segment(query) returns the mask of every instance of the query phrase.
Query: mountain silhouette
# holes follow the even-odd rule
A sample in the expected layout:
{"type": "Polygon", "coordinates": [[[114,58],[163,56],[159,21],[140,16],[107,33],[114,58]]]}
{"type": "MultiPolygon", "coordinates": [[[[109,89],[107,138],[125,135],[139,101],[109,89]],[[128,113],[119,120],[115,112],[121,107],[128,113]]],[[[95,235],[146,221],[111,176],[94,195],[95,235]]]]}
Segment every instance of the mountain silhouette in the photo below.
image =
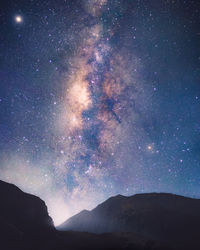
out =
{"type": "Polygon", "coordinates": [[[1,243],[8,247],[10,249],[18,249],[27,248],[28,250],[28,244],[36,247],[35,242],[40,242],[40,240],[44,241],[44,239],[49,237],[55,230],[52,219],[48,214],[46,205],[41,199],[33,195],[25,193],[18,188],[14,185],[6,183],[7,182],[0,181],[0,229],[1,243]]]}
{"type": "Polygon", "coordinates": [[[138,194],[133,196],[127,197],[120,195],[110,198],[90,211],[84,210],[78,214],[72,217],[59,226],[59,230],[69,230],[95,233],[116,232],[132,232],[144,237],[157,241],[165,243],[171,243],[177,245],[186,244],[190,245],[191,243],[195,245],[199,245],[200,225],[200,200],[167,193],[148,193],[146,194],[138,194]]]}
{"type": "MultiPolygon", "coordinates": [[[[17,187],[15,185],[0,181],[0,249],[5,250],[64,250],[68,249],[72,250],[87,249],[97,249],[101,250],[106,249],[111,249],[115,250],[119,249],[131,249],[136,250],[149,249],[149,246],[152,246],[152,242],[134,234],[116,233],[98,235],[90,233],[70,232],[61,232],[56,230],[54,226],[51,218],[48,214],[47,208],[44,202],[39,198],[33,195],[25,193],[17,187]]],[[[156,249],[155,247],[150,249],[156,249]]]]}
{"type": "Polygon", "coordinates": [[[70,219],[59,228],[65,231],[56,230],[52,220],[48,213],[45,203],[39,198],[33,195],[25,193],[15,186],[2,181],[0,181],[0,249],[5,250],[81,250],[85,249],[106,250],[172,250],[176,249],[183,250],[187,250],[200,249],[198,237],[199,233],[199,200],[192,199],[169,194],[142,194],[129,197],[120,196],[112,197],[91,211],[85,210],[70,219]]]}

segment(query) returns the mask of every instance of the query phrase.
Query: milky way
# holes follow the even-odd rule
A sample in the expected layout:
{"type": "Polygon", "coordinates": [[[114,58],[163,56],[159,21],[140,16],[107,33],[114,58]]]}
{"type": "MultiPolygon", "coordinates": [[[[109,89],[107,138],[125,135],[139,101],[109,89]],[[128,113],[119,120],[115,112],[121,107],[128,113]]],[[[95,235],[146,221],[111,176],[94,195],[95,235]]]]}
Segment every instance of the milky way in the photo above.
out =
{"type": "Polygon", "coordinates": [[[13,0],[13,3],[3,6],[4,12],[2,16],[2,33],[6,42],[0,47],[2,60],[0,74],[3,84],[0,95],[1,121],[0,128],[1,136],[0,149],[1,159],[0,178],[14,183],[27,192],[35,194],[44,199],[56,225],[82,209],[90,209],[107,198],[118,193],[129,195],[139,192],[171,192],[193,196],[199,196],[199,144],[198,140],[200,128],[198,115],[200,92],[198,85],[198,49],[195,45],[199,36],[197,30],[199,20],[195,11],[198,7],[194,3],[190,6],[185,3],[181,5],[175,1],[128,1],[98,0],[76,1],[46,1],[44,5],[37,1],[19,3],[13,0]],[[187,17],[186,8],[192,11],[187,17]]]}
{"type": "Polygon", "coordinates": [[[55,172],[60,184],[62,179],[65,190],[65,195],[70,200],[74,199],[73,203],[77,205],[77,199],[85,200],[89,193],[90,195],[89,199],[96,201],[97,193],[100,197],[108,193],[116,192],[116,186],[121,182],[119,190],[122,192],[129,187],[130,181],[128,175],[132,175],[136,170],[131,163],[139,161],[138,153],[138,145],[145,140],[148,144],[148,139],[140,123],[140,114],[137,106],[137,102],[145,106],[144,98],[145,94],[151,94],[147,90],[144,95],[144,86],[142,77],[139,76],[140,63],[138,59],[131,55],[124,49],[118,50],[113,46],[109,42],[115,34],[113,29],[105,29],[99,16],[101,16],[107,6],[105,1],[89,1],[86,8],[90,15],[91,13],[94,24],[89,27],[85,27],[80,36],[80,43],[73,57],[69,59],[69,65],[68,76],[63,81],[66,86],[64,89],[66,95],[61,106],[61,110],[56,117],[56,128],[60,130],[61,136],[55,139],[58,155],[55,165],[55,172]]]}

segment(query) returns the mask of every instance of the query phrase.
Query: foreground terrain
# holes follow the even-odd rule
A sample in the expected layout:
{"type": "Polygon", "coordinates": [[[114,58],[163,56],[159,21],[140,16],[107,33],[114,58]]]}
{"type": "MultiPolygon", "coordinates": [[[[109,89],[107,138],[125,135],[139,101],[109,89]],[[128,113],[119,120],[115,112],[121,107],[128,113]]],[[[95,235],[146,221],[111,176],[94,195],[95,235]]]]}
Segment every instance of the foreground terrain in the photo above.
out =
{"type": "Polygon", "coordinates": [[[169,194],[143,194],[130,197],[119,196],[113,197],[101,204],[91,211],[84,211],[68,220],[56,230],[48,213],[46,205],[40,198],[23,192],[15,186],[2,181],[0,181],[0,195],[1,199],[0,206],[0,249],[7,250],[37,250],[92,249],[130,249],[135,250],[154,249],[200,249],[200,241],[198,238],[200,231],[200,216],[198,212],[200,211],[200,200],[187,198],[169,194]]]}
{"type": "Polygon", "coordinates": [[[145,238],[164,243],[178,246],[179,245],[191,245],[192,242],[195,246],[199,242],[200,224],[200,200],[185,197],[172,194],[162,193],[150,193],[148,194],[138,194],[133,196],[127,197],[120,195],[111,198],[99,205],[91,211],[85,210],[67,220],[59,228],[66,231],[69,230],[97,233],[114,232],[132,232],[145,238]]]}

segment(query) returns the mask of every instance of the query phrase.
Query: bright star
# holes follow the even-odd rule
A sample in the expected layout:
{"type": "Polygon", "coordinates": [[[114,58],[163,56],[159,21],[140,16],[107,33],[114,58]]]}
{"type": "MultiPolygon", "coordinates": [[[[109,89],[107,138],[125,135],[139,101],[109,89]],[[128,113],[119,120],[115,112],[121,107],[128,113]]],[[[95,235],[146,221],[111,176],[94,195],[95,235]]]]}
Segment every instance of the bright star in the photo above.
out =
{"type": "Polygon", "coordinates": [[[22,16],[18,15],[16,16],[15,17],[15,22],[18,23],[22,23],[23,19],[22,16]]]}
{"type": "Polygon", "coordinates": [[[147,148],[149,149],[147,150],[152,150],[152,146],[150,145],[149,144],[147,148]]]}

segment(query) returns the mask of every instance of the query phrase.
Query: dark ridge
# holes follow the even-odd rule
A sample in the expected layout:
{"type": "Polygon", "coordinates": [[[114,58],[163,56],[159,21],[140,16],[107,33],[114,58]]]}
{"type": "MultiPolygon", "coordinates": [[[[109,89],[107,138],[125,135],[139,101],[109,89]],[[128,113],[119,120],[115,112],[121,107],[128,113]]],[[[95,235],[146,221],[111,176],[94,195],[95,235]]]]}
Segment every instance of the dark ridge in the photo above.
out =
{"type": "Polygon", "coordinates": [[[119,232],[131,232],[141,236],[147,238],[160,242],[174,244],[172,245],[186,244],[191,245],[191,241],[194,245],[200,243],[199,237],[200,229],[200,200],[186,197],[179,195],[167,193],[147,193],[145,194],[137,194],[129,197],[118,195],[110,198],[92,210],[87,212],[87,214],[80,213],[72,217],[60,225],[59,229],[65,231],[70,230],[75,231],[97,233],[97,234],[119,232]]]}
{"type": "Polygon", "coordinates": [[[128,197],[120,195],[110,198],[91,211],[85,210],[67,220],[66,224],[67,230],[85,231],[86,232],[58,231],[54,228],[52,220],[48,214],[46,205],[40,198],[23,192],[14,185],[0,181],[0,234],[1,240],[0,245],[0,249],[5,250],[64,250],[69,249],[73,250],[88,249],[103,250],[107,249],[120,250],[172,250],[176,249],[183,250],[187,250],[200,249],[199,230],[200,221],[199,217],[200,205],[200,200],[193,199],[170,194],[140,194],[128,197]]]}

